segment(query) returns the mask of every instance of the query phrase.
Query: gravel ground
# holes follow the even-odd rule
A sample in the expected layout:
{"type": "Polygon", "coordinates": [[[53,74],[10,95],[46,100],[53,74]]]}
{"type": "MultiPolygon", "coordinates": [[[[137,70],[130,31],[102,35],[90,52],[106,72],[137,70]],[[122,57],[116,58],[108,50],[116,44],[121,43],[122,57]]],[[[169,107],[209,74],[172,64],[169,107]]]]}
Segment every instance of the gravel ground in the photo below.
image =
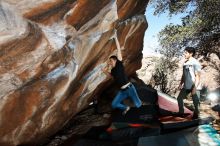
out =
{"type": "MultiPolygon", "coordinates": [[[[59,132],[54,136],[49,139],[47,144],[44,144],[44,146],[67,146],[71,143],[72,144],[79,138],[88,131],[91,127],[96,126],[105,126],[110,124],[110,114],[99,114],[95,112],[94,108],[90,108],[82,112],[71,120],[70,121],[63,129],[63,130],[59,132]]],[[[211,104],[207,101],[201,101],[200,108],[200,117],[205,117],[212,116],[215,120],[211,123],[214,128],[220,133],[220,117],[219,117],[217,112],[211,110],[211,104]]],[[[184,102],[186,107],[187,107],[192,110],[193,110],[193,103],[191,99],[185,99],[184,102]]]]}

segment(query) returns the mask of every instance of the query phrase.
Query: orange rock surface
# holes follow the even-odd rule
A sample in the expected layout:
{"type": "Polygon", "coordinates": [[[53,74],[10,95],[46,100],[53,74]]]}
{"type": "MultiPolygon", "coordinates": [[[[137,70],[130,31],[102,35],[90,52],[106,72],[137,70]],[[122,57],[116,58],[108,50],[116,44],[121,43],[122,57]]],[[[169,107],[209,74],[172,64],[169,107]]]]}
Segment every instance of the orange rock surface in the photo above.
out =
{"type": "Polygon", "coordinates": [[[116,48],[115,41],[112,39],[114,30],[117,30],[117,36],[121,46],[125,64],[128,75],[135,73],[141,66],[144,33],[147,27],[147,22],[144,13],[148,0],[142,0],[111,0],[46,0],[42,1],[38,0],[2,0],[0,3],[0,65],[0,145],[4,146],[29,144],[30,145],[36,145],[43,142],[46,138],[52,135],[62,128],[76,113],[87,107],[98,86],[98,93],[112,81],[102,73],[101,69],[106,63],[107,58],[116,52],[116,48]]]}

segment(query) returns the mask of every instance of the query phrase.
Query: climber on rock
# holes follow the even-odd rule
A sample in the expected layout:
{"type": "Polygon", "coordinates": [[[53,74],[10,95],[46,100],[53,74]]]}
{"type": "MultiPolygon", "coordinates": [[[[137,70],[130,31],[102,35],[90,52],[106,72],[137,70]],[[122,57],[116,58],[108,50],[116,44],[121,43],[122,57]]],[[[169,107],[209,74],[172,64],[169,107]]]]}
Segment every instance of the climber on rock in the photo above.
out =
{"type": "Polygon", "coordinates": [[[117,49],[117,56],[115,55],[110,56],[108,60],[107,66],[101,70],[104,72],[104,73],[113,77],[116,83],[120,88],[120,89],[115,97],[112,102],[112,108],[115,109],[117,108],[123,111],[122,114],[124,115],[129,111],[130,107],[126,105],[123,104],[122,101],[127,98],[131,98],[134,104],[137,108],[141,107],[142,103],[138,96],[138,95],[134,86],[131,82],[130,83],[127,76],[126,76],[122,60],[122,57],[120,45],[118,40],[117,37],[116,30],[114,33],[114,38],[116,43],[117,49]]]}

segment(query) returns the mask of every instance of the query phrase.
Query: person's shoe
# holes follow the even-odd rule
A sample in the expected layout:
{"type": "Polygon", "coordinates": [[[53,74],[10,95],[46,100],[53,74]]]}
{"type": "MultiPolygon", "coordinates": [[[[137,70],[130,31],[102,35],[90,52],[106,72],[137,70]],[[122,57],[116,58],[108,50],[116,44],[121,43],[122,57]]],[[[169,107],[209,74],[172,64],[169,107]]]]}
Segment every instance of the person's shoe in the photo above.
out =
{"type": "Polygon", "coordinates": [[[122,113],[122,115],[126,115],[126,114],[130,109],[129,105],[122,113]]]}

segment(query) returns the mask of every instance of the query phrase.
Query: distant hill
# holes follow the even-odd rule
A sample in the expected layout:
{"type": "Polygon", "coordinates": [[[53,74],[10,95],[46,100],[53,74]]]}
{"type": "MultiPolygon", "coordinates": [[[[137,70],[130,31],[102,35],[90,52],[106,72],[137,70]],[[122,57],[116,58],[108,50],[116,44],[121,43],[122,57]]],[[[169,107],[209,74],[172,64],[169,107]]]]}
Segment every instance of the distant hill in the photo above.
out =
{"type": "MultiPolygon", "coordinates": [[[[213,62],[217,63],[217,67],[219,67],[220,65],[218,57],[213,54],[211,54],[209,60],[210,61],[206,61],[205,66],[202,70],[201,80],[203,84],[209,88],[209,90],[213,90],[219,87],[219,85],[217,81],[218,76],[219,78],[219,73],[214,67],[212,62],[213,62]]],[[[146,56],[148,57],[144,57],[142,61],[142,65],[141,69],[137,71],[138,77],[143,80],[146,84],[152,84],[152,82],[151,78],[155,71],[155,65],[158,61],[160,57],[156,56],[146,56]]],[[[171,89],[171,94],[175,95],[175,90],[176,92],[180,81],[182,73],[182,64],[183,63],[179,62],[179,66],[177,70],[170,76],[168,80],[171,84],[169,85],[171,89]]]]}

